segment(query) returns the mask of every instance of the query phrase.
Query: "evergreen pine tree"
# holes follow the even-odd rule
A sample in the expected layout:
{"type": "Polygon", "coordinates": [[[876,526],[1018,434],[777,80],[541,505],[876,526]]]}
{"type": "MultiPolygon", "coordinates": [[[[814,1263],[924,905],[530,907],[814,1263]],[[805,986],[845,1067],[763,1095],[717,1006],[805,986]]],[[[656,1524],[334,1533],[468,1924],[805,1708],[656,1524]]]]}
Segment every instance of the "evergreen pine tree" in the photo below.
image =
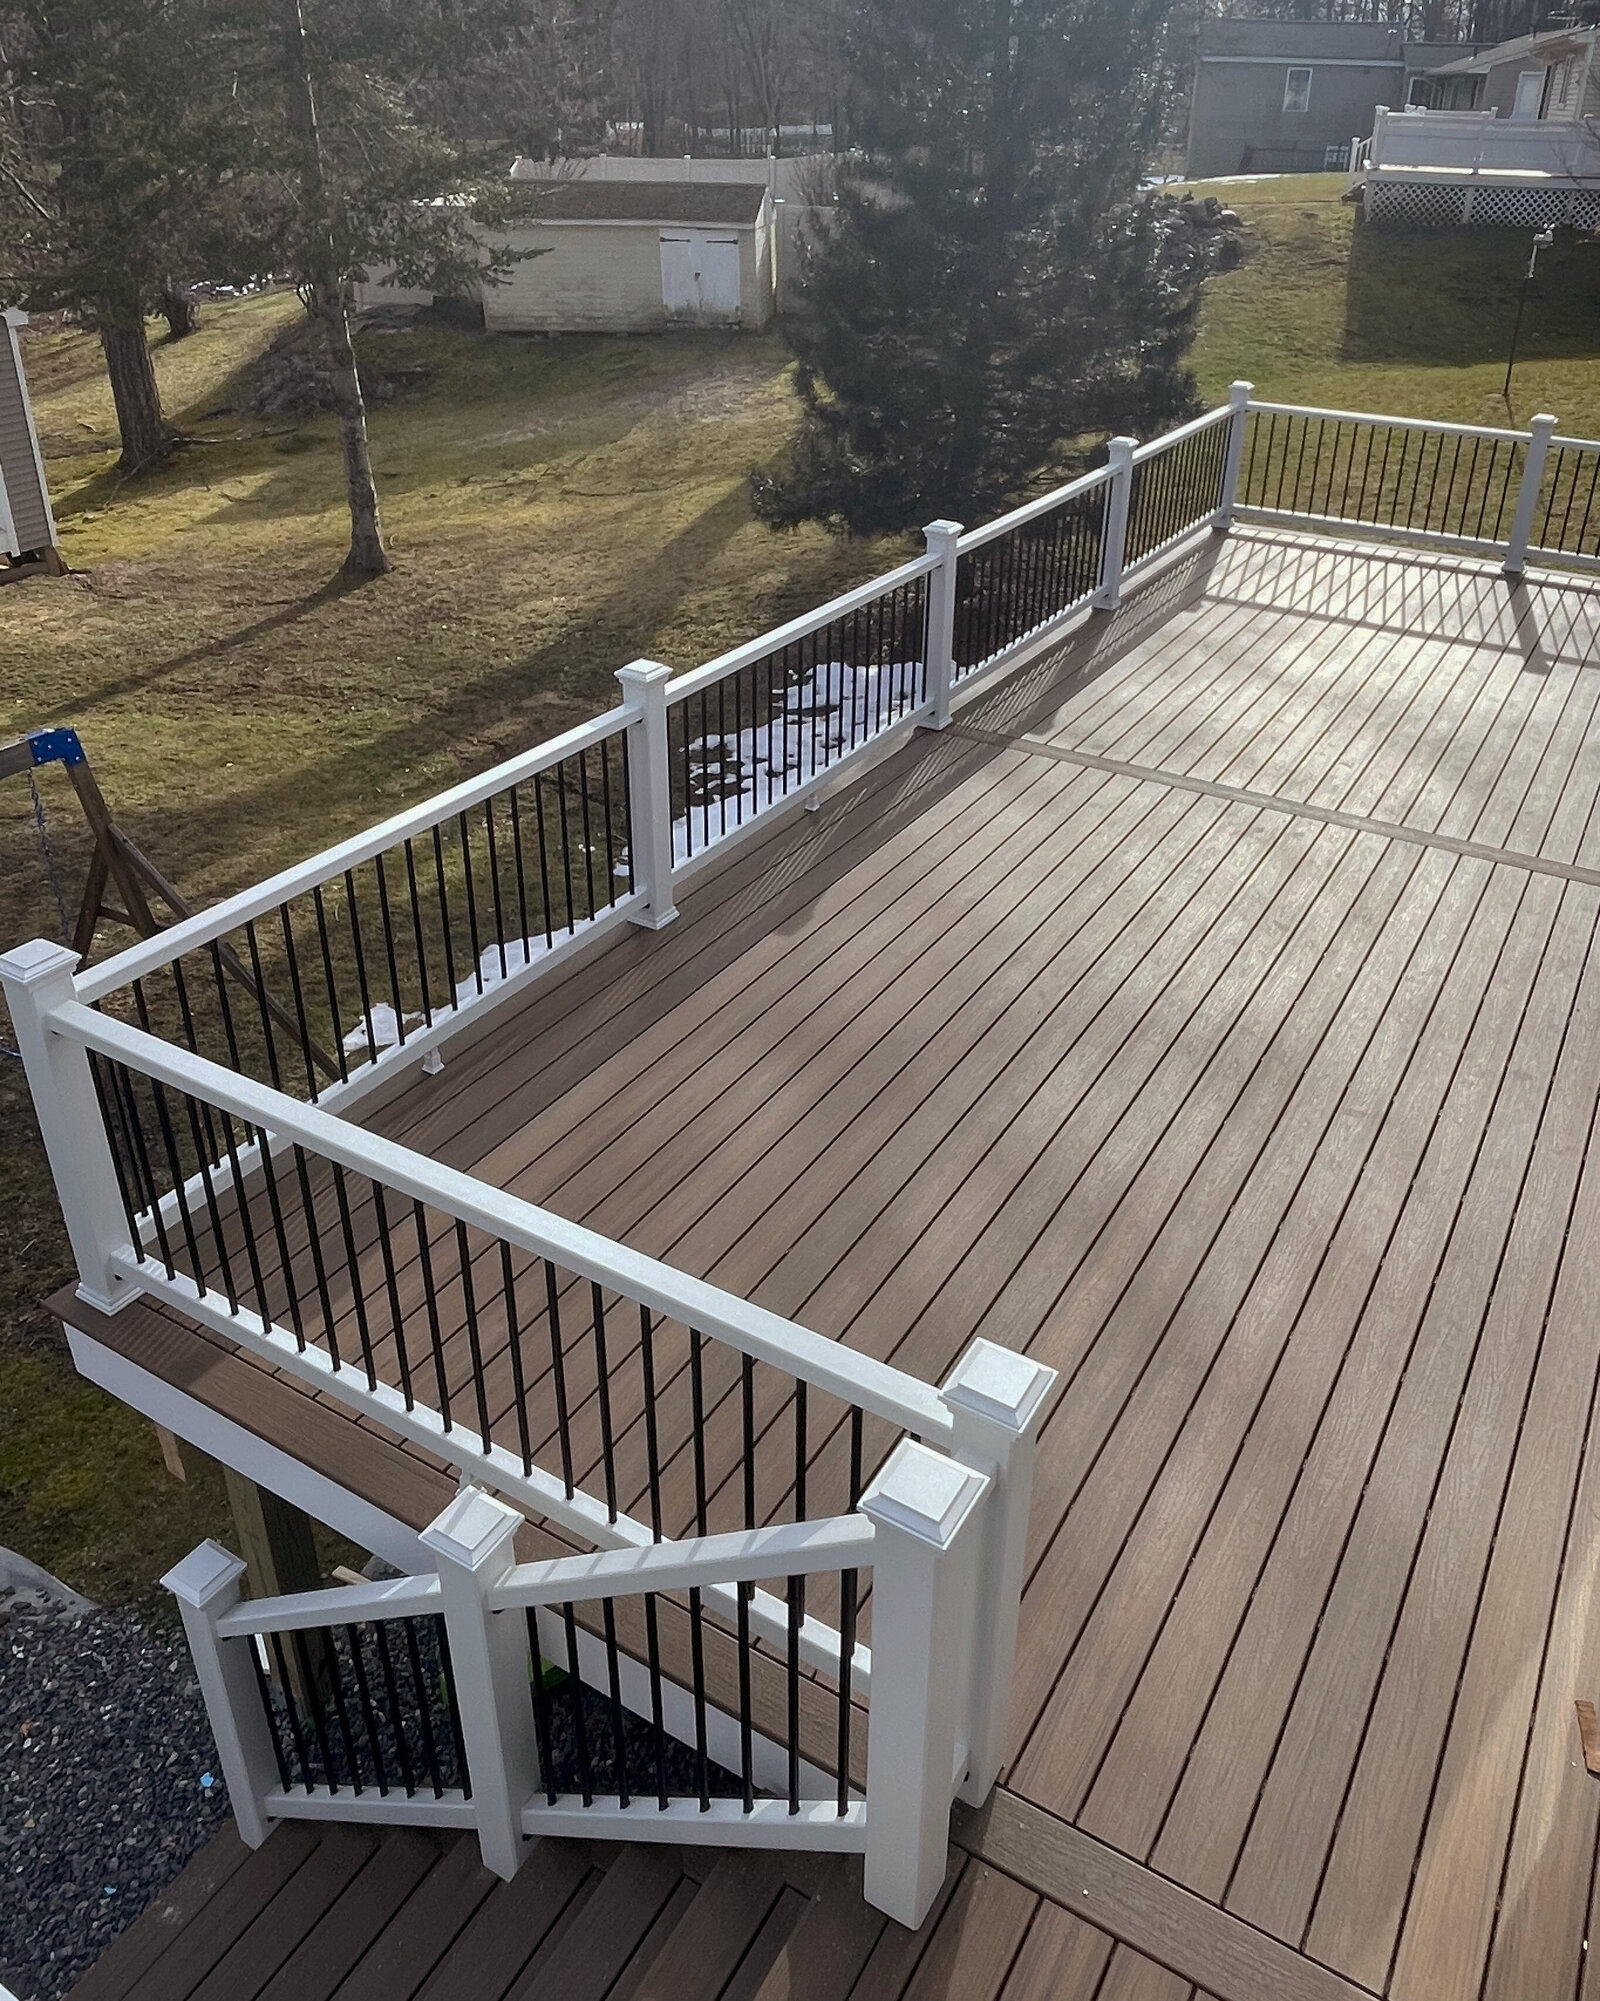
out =
{"type": "Polygon", "coordinates": [[[848,0],[843,44],[853,78],[858,153],[843,165],[838,203],[806,263],[807,314],[792,337],[805,422],[784,470],[755,478],[757,510],[775,526],[814,518],[856,533],[909,528],[939,513],[975,521],[1016,495],[1075,438],[1110,430],[1148,431],[1190,413],[1196,396],[1186,363],[1205,263],[1203,242],[1176,201],[1138,187],[1169,91],[1169,0],[848,0]]]}

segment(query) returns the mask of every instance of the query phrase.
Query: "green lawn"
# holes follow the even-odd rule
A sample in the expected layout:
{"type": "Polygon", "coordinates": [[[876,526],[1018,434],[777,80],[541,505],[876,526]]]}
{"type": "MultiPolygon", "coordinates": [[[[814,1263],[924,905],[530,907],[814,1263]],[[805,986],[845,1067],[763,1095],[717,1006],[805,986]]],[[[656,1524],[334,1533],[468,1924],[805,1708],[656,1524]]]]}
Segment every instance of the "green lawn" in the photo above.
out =
{"type": "MultiPolygon", "coordinates": [[[[397,570],[353,589],[338,577],[346,532],[333,423],[237,415],[254,357],[300,308],[283,294],[208,308],[199,334],[155,349],[166,402],[195,442],[153,480],[119,482],[110,396],[94,344],[79,334],[37,334],[27,351],[70,576],[0,589],[0,739],[38,723],[79,726],[119,818],[197,901],[212,899],[611,703],[615,668],[642,654],[685,667],[873,572],[901,551],[765,531],[749,515],[747,474],[781,452],[796,419],[786,356],[776,337],[495,338],[440,326],[365,340],[366,364],[414,385],[372,415],[373,446],[397,570]]],[[[1209,286],[1195,364],[1208,399],[1244,375],[1268,398],[1501,423],[1503,358],[1528,232],[1387,236],[1358,228],[1336,175],[1215,186],[1247,221],[1247,258],[1209,286]]],[[[0,1537],[102,1599],[132,1598],[202,1533],[228,1533],[217,1479],[170,1483],[148,1426],[77,1380],[37,1300],[68,1276],[67,1250],[15,1063],[0,1062],[0,1537]]],[[[1515,394],[1517,421],[1548,408],[1571,430],[1600,436],[1600,243],[1566,237],[1541,262],[1515,394]]],[[[59,772],[41,781],[50,852],[42,850],[26,785],[0,787],[0,947],[59,927],[48,859],[75,903],[86,847],[59,772]]]]}
{"type": "Polygon", "coordinates": [[[1552,249],[1542,253],[1529,297],[1509,419],[1501,392],[1518,288],[1528,259],[1532,231],[1456,231],[1403,234],[1365,228],[1341,201],[1342,174],[1202,186],[1236,208],[1247,224],[1247,257],[1239,268],[1210,281],[1194,363],[1207,399],[1221,398],[1234,378],[1250,379],[1264,398],[1479,423],[1523,425],[1540,410],[1557,414],[1569,435],[1600,436],[1600,240],[1563,231],[1552,249]]]}

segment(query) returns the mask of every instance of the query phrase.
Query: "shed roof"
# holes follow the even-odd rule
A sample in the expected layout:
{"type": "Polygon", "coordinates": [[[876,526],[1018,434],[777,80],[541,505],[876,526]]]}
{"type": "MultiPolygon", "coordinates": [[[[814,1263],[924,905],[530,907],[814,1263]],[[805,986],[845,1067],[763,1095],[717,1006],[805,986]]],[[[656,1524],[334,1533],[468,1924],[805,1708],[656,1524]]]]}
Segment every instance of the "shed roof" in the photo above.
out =
{"type": "Polygon", "coordinates": [[[1595,39],[1594,29],[1567,28],[1530,34],[1486,48],[1474,56],[1439,67],[1434,74],[1487,74],[1495,68],[1512,62],[1554,54],[1564,47],[1577,47],[1595,39]]]}
{"type": "Polygon", "coordinates": [[[537,218],[552,221],[614,221],[723,226],[749,226],[758,221],[767,189],[757,185],[577,180],[556,185],[538,199],[537,218]]]}

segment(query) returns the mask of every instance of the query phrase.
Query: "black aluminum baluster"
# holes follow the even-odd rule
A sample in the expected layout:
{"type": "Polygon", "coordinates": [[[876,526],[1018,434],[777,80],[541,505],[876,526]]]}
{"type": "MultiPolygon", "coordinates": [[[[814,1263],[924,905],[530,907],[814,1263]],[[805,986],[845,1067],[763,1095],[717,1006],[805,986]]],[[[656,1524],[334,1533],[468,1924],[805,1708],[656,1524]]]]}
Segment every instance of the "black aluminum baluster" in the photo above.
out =
{"type": "Polygon", "coordinates": [[[506,950],[506,927],[498,847],[492,797],[484,801],[483,808],[486,833],[487,853],[495,921],[495,937],[502,981],[509,976],[509,966],[506,950]]]}
{"type": "Polygon", "coordinates": [[[382,1184],[374,1180],[371,1184],[388,1303],[403,1400],[407,1411],[414,1409],[414,1395],[390,1231],[390,1226],[382,1184]]]}
{"type": "Polygon", "coordinates": [[[551,1701],[545,1678],[545,1666],[538,1628],[537,1609],[529,1605],[525,1613],[529,1641],[531,1668],[531,1691],[536,1741],[542,1781],[547,1801],[552,1806],[558,1803],[559,1793],[555,1778],[551,1701]]]}
{"type": "Polygon", "coordinates": [[[425,1028],[431,1028],[434,1020],[426,941],[424,932],[413,839],[408,837],[403,844],[406,868],[407,888],[412,924],[413,947],[415,952],[422,1014],[425,1028]]]}
{"type": "Polygon", "coordinates": [[[513,845],[512,852],[522,950],[522,960],[524,964],[532,962],[532,933],[529,918],[524,850],[520,810],[519,787],[512,786],[508,793],[513,845]]]}
{"type": "Polygon", "coordinates": [[[236,1206],[253,1288],[258,1302],[259,1314],[265,1329],[274,1328],[275,1321],[264,1280],[251,1203],[247,1195],[231,1118],[226,1112],[219,1110],[219,1118],[225,1147],[236,1193],[236,1206]]]}
{"type": "Polygon", "coordinates": [[[330,1359],[336,1374],[342,1366],[330,1291],[322,1248],[322,1233],[311,1192],[308,1167],[303,1149],[295,1142],[291,1148],[306,1226],[309,1248],[312,1254],[315,1282],[322,1314],[330,1359]]]}
{"type": "Polygon", "coordinates": [[[544,1262],[547,1298],[547,1313],[552,1363],[552,1381],[555,1395],[563,1480],[566,1497],[572,1499],[575,1491],[574,1483],[564,1358],[559,1305],[559,1290],[554,1266],[547,1258],[544,1262]]]}
{"type": "Polygon", "coordinates": [[[630,1803],[630,1791],[627,1770],[625,1722],[625,1711],[621,1693],[620,1662],[616,1631],[614,1600],[608,1596],[602,1602],[604,1645],[606,1654],[612,1730],[619,1805],[625,1809],[630,1803]]]}
{"type": "Polygon", "coordinates": [[[290,1633],[291,1648],[299,1675],[308,1715],[324,1778],[330,1795],[336,1795],[339,1789],[333,1765],[327,1732],[322,1693],[312,1663],[304,1632],[297,1629],[290,1633]]]}
{"type": "Polygon", "coordinates": [[[285,1753],[277,1707],[273,1700],[270,1681],[261,1659],[261,1643],[259,1637],[252,1634],[248,1640],[249,1653],[265,1722],[270,1737],[281,1788],[286,1794],[291,1788],[292,1783],[289,1766],[285,1753]]]}
{"type": "Polygon", "coordinates": [[[787,1707],[787,1767],[789,1811],[793,1816],[800,1811],[799,1782],[800,1756],[800,1682],[799,1641],[803,1610],[803,1578],[790,1576],[786,1581],[787,1637],[786,1658],[787,1707]]]}
{"type": "Polygon", "coordinates": [[[389,1790],[388,1766],[375,1713],[366,1666],[360,1641],[360,1629],[354,1624],[346,1624],[345,1631],[350,1653],[359,1706],[371,1753],[371,1759],[380,1796],[387,1797],[389,1790]]]}
{"type": "Polygon", "coordinates": [[[359,1344],[369,1389],[376,1390],[377,1378],[363,1283],[355,1240],[344,1170],[338,1163],[330,1163],[341,1230],[350,1280],[353,1309],[356,1317],[359,1344]]]}
{"type": "Polygon", "coordinates": [[[509,1356],[512,1372],[520,1450],[524,1474],[532,1474],[532,1456],[528,1418],[526,1385],[522,1352],[520,1322],[516,1298],[513,1263],[510,1245],[501,1239],[502,1290],[506,1314],[509,1356]]]}
{"type": "MultiPolygon", "coordinates": [[[[691,1588],[688,1595],[690,1609],[692,1672],[695,1725],[697,1789],[702,1812],[710,1811],[706,1686],[705,1682],[702,1603],[700,1590],[691,1588]]],[[[707,1532],[707,1487],[704,1432],[703,1337],[694,1329],[690,1328],[690,1359],[693,1424],[693,1455],[697,1534],[703,1537],[707,1532]]]]}
{"type": "Polygon", "coordinates": [[[313,1105],[317,1102],[320,1088],[312,1048],[313,1039],[307,1015],[289,906],[287,902],[279,907],[279,913],[303,1062],[306,1075],[308,1096],[313,1105]]]}
{"type": "Polygon", "coordinates": [[[293,1263],[290,1257],[281,1199],[270,1142],[264,1134],[260,1148],[260,1157],[263,1182],[267,1192],[272,1229],[279,1258],[279,1268],[286,1295],[291,1325],[299,1352],[304,1352],[307,1344],[303,1314],[298,1290],[295,1284],[293,1263]]]}
{"type": "Polygon", "coordinates": [[[584,862],[584,878],[588,899],[588,915],[592,916],[598,908],[593,877],[593,861],[594,851],[589,779],[586,748],[580,748],[577,754],[577,786],[580,804],[580,821],[584,862]]]}
{"type": "Polygon", "coordinates": [[[580,1673],[577,1629],[573,1605],[569,1601],[562,1606],[568,1664],[568,1690],[572,1713],[580,1792],[585,1808],[592,1806],[594,1799],[591,1752],[589,1742],[584,1685],[580,1673]]]}
{"type": "Polygon", "coordinates": [[[427,1682],[416,1632],[416,1620],[411,1616],[400,1621],[404,1634],[408,1663],[412,1679],[414,1707],[418,1722],[425,1764],[435,1799],[441,1797],[444,1791],[441,1763],[433,1724],[432,1693],[427,1682]]]}
{"type": "Polygon", "coordinates": [[[104,1069],[108,1061],[92,1050],[87,1052],[89,1067],[132,1247],[136,1256],[143,1257],[143,1245],[131,1176],[137,1178],[132,1164],[132,1148],[120,1110],[114,1124],[112,1110],[113,1097],[108,1094],[104,1069]]]}
{"type": "Polygon", "coordinates": [[[548,949],[553,946],[554,929],[551,897],[548,840],[543,798],[542,774],[536,774],[532,780],[534,800],[545,938],[548,949]]]}
{"type": "Polygon", "coordinates": [[[465,810],[458,814],[458,830],[461,849],[473,970],[472,975],[477,994],[481,996],[485,990],[482,963],[482,950],[475,881],[471,851],[470,827],[465,810]]]}
{"type": "Polygon", "coordinates": [[[595,1354],[598,1409],[600,1424],[604,1480],[608,1519],[614,1524],[618,1516],[611,1401],[603,1290],[597,1282],[591,1282],[592,1324],[595,1354]]]}
{"type": "Polygon", "coordinates": [[[449,1388],[443,1353],[443,1346],[425,1207],[421,1201],[413,1199],[413,1219],[424,1286],[425,1302],[442,1424],[447,1434],[452,1428],[449,1388]]]}
{"type": "Polygon", "coordinates": [[[361,1025],[368,1052],[370,1064],[376,1064],[379,1054],[374,1030],[373,1006],[362,938],[357,895],[353,871],[348,869],[344,873],[348,919],[356,965],[359,996],[362,1010],[361,1025]]]}
{"type": "Polygon", "coordinates": [[[308,1795],[315,1790],[307,1746],[282,1637],[279,1633],[274,1632],[267,1636],[279,1685],[283,1695],[286,1721],[294,1749],[300,1784],[308,1795]]]}
{"type": "Polygon", "coordinates": [[[235,1282],[213,1178],[209,1146],[203,1132],[199,1106],[191,1095],[183,1092],[182,1099],[187,1111],[190,1130],[196,1149],[198,1174],[201,1182],[210,1228],[230,1313],[236,1317],[240,1309],[239,1294],[235,1282]]]}
{"type": "Polygon", "coordinates": [[[398,1046],[403,1047],[406,1041],[405,1010],[401,988],[392,917],[382,853],[372,858],[377,887],[381,930],[398,1046]]]}
{"type": "Polygon", "coordinates": [[[440,1614],[432,1618],[440,1658],[445,1698],[460,1788],[464,1797],[470,1799],[472,1795],[471,1777],[467,1759],[464,1734],[445,1620],[440,1614]]]}
{"type": "Polygon", "coordinates": [[[458,1218],[455,1225],[457,1249],[480,1435],[484,1453],[488,1455],[491,1445],[490,1424],[487,1401],[487,1390],[474,1286],[471,1273],[471,1256],[466,1224],[458,1218]]]}
{"type": "Polygon", "coordinates": [[[125,1116],[131,1133],[135,1156],[147,1201],[147,1211],[152,1221],[165,1270],[169,1279],[176,1276],[176,1268],[167,1232],[162,1203],[150,1159],[144,1127],[134,1090],[132,1073],[118,1064],[112,1073],[125,1107],[125,1116]]]}
{"type": "Polygon", "coordinates": [[[384,1688],[388,1716],[394,1728],[396,1745],[396,1761],[399,1766],[402,1786],[408,1799],[414,1797],[417,1789],[415,1767],[412,1760],[406,1734],[405,1715],[401,1702],[388,1636],[389,1621],[374,1621],[373,1630],[384,1688]]]}
{"type": "Polygon", "coordinates": [[[431,831],[444,956],[449,994],[448,1006],[453,1010],[461,1005],[456,968],[453,930],[449,905],[448,884],[441,827],[436,823],[431,831]]]}
{"type": "Polygon", "coordinates": [[[566,908],[566,928],[570,935],[576,928],[576,918],[571,857],[571,831],[570,812],[567,796],[565,759],[554,767],[553,773],[561,838],[562,877],[566,908]]]}
{"type": "Polygon", "coordinates": [[[350,1785],[358,1797],[365,1788],[354,1735],[349,1716],[335,1629],[323,1629],[323,1650],[341,1742],[345,1751],[350,1785]]]}

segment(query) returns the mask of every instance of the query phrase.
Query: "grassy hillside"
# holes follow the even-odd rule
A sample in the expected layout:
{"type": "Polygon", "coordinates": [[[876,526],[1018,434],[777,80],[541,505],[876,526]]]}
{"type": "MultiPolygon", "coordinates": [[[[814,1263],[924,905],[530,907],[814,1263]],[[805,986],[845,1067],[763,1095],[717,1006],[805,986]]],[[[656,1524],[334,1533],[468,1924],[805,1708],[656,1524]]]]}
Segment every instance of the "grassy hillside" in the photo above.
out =
{"type": "Polygon", "coordinates": [[[1565,230],[1542,256],[1529,295],[1510,414],[1501,398],[1508,342],[1532,235],[1529,230],[1390,233],[1365,227],[1341,200],[1342,174],[1212,184],[1205,189],[1234,205],[1248,224],[1246,261],[1210,282],[1194,361],[1207,399],[1220,398],[1233,378],[1248,378],[1266,398],[1484,423],[1524,425],[1538,411],[1554,412],[1568,433],[1600,437],[1600,241],[1565,230]]]}

